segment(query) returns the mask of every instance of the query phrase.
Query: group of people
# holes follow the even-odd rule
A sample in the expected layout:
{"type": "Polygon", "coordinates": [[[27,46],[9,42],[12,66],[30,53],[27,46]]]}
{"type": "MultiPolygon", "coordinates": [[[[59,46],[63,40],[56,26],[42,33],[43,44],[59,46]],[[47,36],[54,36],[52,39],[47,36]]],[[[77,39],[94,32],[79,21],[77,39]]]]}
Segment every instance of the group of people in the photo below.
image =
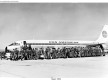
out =
{"type": "Polygon", "coordinates": [[[105,55],[101,48],[99,47],[83,47],[77,46],[79,47],[70,47],[56,48],[52,47],[42,48],[33,48],[29,47],[27,48],[23,48],[19,51],[16,49],[13,50],[15,51],[10,51],[10,60],[14,61],[19,60],[31,60],[46,59],[51,59],[66,58],[70,58],[85,57],[90,57],[99,56],[103,56],[105,55]]]}

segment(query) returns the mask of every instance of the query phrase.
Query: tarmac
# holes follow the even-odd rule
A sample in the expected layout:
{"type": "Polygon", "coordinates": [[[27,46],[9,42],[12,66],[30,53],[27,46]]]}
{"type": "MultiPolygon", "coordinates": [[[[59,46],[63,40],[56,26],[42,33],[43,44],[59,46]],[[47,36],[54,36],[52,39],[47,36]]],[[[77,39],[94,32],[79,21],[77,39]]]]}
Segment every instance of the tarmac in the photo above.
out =
{"type": "Polygon", "coordinates": [[[17,78],[101,78],[108,77],[108,55],[104,56],[98,57],[91,57],[75,58],[68,58],[64,59],[62,58],[58,59],[54,59],[48,60],[47,59],[41,60],[32,60],[16,61],[4,60],[0,60],[0,77],[4,77],[17,78]]]}

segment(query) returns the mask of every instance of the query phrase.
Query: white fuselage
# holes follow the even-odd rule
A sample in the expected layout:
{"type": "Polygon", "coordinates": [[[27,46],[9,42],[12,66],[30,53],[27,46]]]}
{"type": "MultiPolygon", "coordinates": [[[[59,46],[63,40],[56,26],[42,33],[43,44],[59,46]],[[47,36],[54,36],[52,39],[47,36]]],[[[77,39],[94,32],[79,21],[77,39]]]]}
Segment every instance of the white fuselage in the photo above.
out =
{"type": "MultiPolygon", "coordinates": [[[[41,48],[42,47],[42,48],[46,48],[46,47],[55,47],[55,48],[58,48],[59,47],[59,48],[62,48],[62,47],[73,47],[73,46],[82,46],[82,47],[85,47],[86,45],[88,45],[88,44],[95,44],[96,42],[93,41],[71,41],[71,40],[22,40],[22,41],[16,41],[14,46],[14,42],[13,45],[9,45],[9,46],[7,46],[7,49],[11,51],[17,48],[18,50],[21,50],[21,47],[24,46],[23,42],[26,41],[27,45],[31,45],[32,48],[41,48]]],[[[98,43],[98,42],[97,43],[98,43]]]]}
{"type": "Polygon", "coordinates": [[[24,46],[24,41],[29,45],[30,45],[34,48],[39,47],[46,47],[50,46],[55,47],[62,47],[67,46],[65,47],[72,46],[82,46],[91,45],[95,45],[99,44],[104,45],[104,46],[108,44],[108,25],[104,25],[104,26],[99,37],[96,41],[79,41],[65,40],[26,40],[17,41],[8,46],[7,47],[8,50],[12,50],[16,48],[20,50],[21,46],[24,46]]]}

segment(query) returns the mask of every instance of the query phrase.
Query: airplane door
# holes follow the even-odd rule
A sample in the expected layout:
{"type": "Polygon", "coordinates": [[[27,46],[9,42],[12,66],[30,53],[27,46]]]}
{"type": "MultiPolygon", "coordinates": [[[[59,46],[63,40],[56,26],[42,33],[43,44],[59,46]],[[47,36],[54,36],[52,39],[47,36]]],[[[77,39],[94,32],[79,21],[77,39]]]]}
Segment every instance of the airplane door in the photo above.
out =
{"type": "Polygon", "coordinates": [[[26,41],[23,41],[23,44],[26,45],[27,44],[26,41]]]}
{"type": "Polygon", "coordinates": [[[27,42],[25,41],[23,41],[23,45],[26,47],[27,46],[27,42]]]}

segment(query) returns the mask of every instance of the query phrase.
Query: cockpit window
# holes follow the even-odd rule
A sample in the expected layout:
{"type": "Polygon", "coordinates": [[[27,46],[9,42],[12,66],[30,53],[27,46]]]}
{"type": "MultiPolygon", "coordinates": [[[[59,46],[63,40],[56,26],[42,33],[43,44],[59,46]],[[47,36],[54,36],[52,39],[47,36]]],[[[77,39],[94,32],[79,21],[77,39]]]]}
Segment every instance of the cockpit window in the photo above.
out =
{"type": "Polygon", "coordinates": [[[21,44],[15,42],[15,43],[10,44],[9,46],[16,46],[21,44]]]}

